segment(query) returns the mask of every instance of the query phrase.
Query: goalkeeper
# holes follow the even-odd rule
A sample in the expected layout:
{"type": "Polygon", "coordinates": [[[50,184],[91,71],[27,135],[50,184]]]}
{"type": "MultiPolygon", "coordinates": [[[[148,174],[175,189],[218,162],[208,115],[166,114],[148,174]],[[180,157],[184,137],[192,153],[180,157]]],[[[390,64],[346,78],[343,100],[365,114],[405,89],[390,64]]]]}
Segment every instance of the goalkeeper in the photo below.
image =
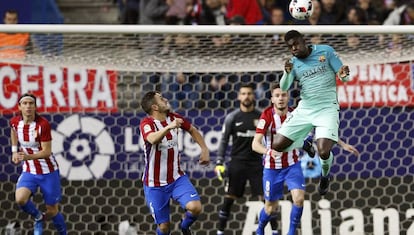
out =
{"type": "MultiPolygon", "coordinates": [[[[243,196],[247,181],[249,181],[252,196],[258,200],[264,200],[263,196],[262,181],[263,172],[262,155],[257,153],[252,150],[252,142],[256,130],[256,126],[262,112],[255,108],[255,88],[253,84],[242,84],[238,92],[238,99],[240,103],[239,109],[235,110],[226,116],[222,130],[222,135],[217,155],[216,167],[215,170],[219,180],[223,180],[224,177],[227,176],[224,199],[219,214],[219,221],[217,231],[218,235],[223,234],[228,220],[230,216],[231,208],[235,200],[243,196]],[[224,157],[231,138],[232,146],[230,155],[231,159],[226,170],[224,157]]],[[[307,151],[309,155],[314,156],[315,153],[311,143],[308,139],[303,146],[307,151]]],[[[277,222],[276,217],[270,221],[273,230],[273,234],[277,234],[277,222]]]]}
{"type": "Polygon", "coordinates": [[[235,200],[243,196],[247,181],[249,181],[251,188],[251,195],[259,200],[263,200],[262,179],[262,174],[263,168],[261,155],[252,150],[251,145],[255,132],[257,123],[260,117],[261,113],[255,106],[255,89],[253,84],[242,84],[238,92],[238,100],[240,103],[239,109],[233,111],[225,118],[222,130],[222,135],[219,146],[217,156],[216,166],[215,170],[219,180],[223,180],[224,177],[227,176],[224,199],[219,214],[219,220],[217,234],[223,234],[228,220],[230,216],[231,208],[235,200]],[[225,166],[224,157],[231,138],[232,144],[231,152],[230,154],[231,158],[227,170],[225,166]]]}

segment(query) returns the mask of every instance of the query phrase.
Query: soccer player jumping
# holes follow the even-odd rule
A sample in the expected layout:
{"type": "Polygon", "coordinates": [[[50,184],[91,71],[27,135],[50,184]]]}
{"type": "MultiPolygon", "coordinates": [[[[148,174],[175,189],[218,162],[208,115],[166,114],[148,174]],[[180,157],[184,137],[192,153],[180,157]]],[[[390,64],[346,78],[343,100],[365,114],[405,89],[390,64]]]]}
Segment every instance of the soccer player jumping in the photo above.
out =
{"type": "Polygon", "coordinates": [[[320,195],[324,195],[328,192],[330,178],[329,176],[330,170],[333,160],[333,155],[331,151],[334,144],[338,142],[339,114],[339,106],[337,98],[336,77],[345,82],[349,80],[349,67],[344,65],[333,48],[327,45],[307,45],[303,35],[294,29],[286,33],[284,39],[286,44],[291,52],[293,57],[285,63],[285,70],[280,82],[281,89],[287,91],[295,79],[298,80],[301,87],[301,100],[291,116],[285,121],[275,137],[272,146],[277,152],[284,152],[303,146],[303,140],[314,127],[315,129],[315,137],[317,141],[317,147],[320,158],[322,169],[320,181],[318,189],[320,195]]]}

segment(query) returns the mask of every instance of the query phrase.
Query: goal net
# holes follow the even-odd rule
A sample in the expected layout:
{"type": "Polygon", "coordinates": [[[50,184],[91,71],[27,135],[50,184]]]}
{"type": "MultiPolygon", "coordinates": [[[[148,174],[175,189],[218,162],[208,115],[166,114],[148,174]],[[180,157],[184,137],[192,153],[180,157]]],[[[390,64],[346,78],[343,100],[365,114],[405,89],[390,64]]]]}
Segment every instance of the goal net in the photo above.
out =
{"type": "MultiPolygon", "coordinates": [[[[312,169],[303,164],[304,172],[308,173],[306,200],[300,234],[414,234],[412,223],[412,186],[414,171],[412,160],[414,153],[414,80],[413,76],[414,46],[414,26],[179,26],[63,25],[0,25],[0,32],[12,34],[19,33],[30,33],[30,43],[24,57],[0,57],[0,125],[7,128],[9,120],[17,111],[18,96],[25,92],[31,92],[38,96],[38,111],[52,122],[53,152],[58,160],[65,190],[62,206],[70,232],[77,233],[96,231],[112,234],[123,219],[136,221],[139,235],[152,230],[153,222],[145,205],[142,188],[136,186],[144,168],[142,143],[138,142],[138,125],[145,115],[140,106],[142,94],[150,90],[160,90],[176,111],[184,115],[202,132],[214,163],[224,117],[238,107],[237,92],[242,83],[252,82],[256,84],[256,107],[261,110],[269,106],[271,84],[281,78],[284,61],[291,56],[283,40],[283,34],[294,28],[306,35],[307,42],[331,45],[351,68],[351,81],[345,84],[338,81],[338,97],[341,108],[340,137],[356,147],[362,154],[358,158],[335,146],[333,150],[335,159],[331,173],[334,177],[330,192],[322,199],[316,191],[318,179],[313,179],[312,174],[319,176],[318,168],[312,169]]],[[[212,234],[224,194],[222,184],[214,177],[213,166],[202,168],[197,164],[199,149],[187,134],[180,133],[179,144],[182,151],[182,167],[193,179],[201,195],[207,197],[203,210],[204,222],[194,224],[196,234],[212,234]]],[[[1,158],[0,187],[3,196],[0,200],[0,228],[18,218],[28,228],[32,221],[20,215],[13,205],[13,186],[19,175],[19,168],[10,162],[9,129],[0,127],[0,150],[3,154],[1,158]]],[[[251,196],[242,199],[243,206],[234,209],[238,218],[228,224],[234,234],[252,234],[255,229],[255,217],[262,205],[251,202],[251,196]]],[[[287,193],[281,202],[280,231],[287,233],[289,218],[290,198],[287,193]]],[[[292,106],[296,106],[301,88],[295,83],[290,92],[292,106]]],[[[180,208],[174,206],[172,218],[181,218],[180,208]]]]}
{"type": "Polygon", "coordinates": [[[90,68],[102,66],[108,69],[120,71],[159,72],[207,72],[266,71],[281,70],[285,58],[289,57],[288,51],[283,41],[283,34],[289,30],[296,29],[305,34],[310,43],[325,43],[334,47],[341,56],[344,62],[351,65],[372,64],[406,61],[411,59],[414,55],[412,30],[411,26],[295,26],[146,26],[93,25],[1,25],[0,31],[11,32],[32,32],[32,41],[34,46],[30,48],[25,59],[16,61],[11,58],[2,61],[41,65],[72,66],[78,66],[90,68]]]}

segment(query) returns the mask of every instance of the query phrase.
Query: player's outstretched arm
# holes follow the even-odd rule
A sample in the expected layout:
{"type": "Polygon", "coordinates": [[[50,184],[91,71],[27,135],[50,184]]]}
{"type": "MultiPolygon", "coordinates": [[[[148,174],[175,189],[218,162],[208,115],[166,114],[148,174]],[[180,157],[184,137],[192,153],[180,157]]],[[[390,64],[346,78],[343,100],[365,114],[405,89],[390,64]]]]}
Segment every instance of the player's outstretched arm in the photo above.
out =
{"type": "Polygon", "coordinates": [[[345,150],[352,153],[357,156],[361,155],[360,154],[358,150],[353,146],[347,143],[346,143],[340,139],[338,141],[338,145],[339,145],[345,150]]]}
{"type": "Polygon", "coordinates": [[[290,60],[286,60],[288,61],[285,61],[285,67],[284,72],[280,81],[280,87],[283,91],[287,91],[290,87],[293,82],[294,78],[294,76],[292,72],[293,66],[293,65],[290,60]]]}

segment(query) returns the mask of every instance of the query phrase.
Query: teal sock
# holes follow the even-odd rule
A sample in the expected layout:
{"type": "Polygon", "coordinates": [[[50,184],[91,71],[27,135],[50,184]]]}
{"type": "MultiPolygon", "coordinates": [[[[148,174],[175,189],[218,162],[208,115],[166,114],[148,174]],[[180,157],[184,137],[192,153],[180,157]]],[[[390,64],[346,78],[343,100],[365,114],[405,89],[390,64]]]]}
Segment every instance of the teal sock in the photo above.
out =
{"type": "Polygon", "coordinates": [[[333,160],[333,154],[334,153],[330,152],[330,155],[328,159],[324,160],[321,158],[320,158],[322,173],[321,171],[322,176],[328,176],[330,172],[330,170],[333,160]]]}
{"type": "Polygon", "coordinates": [[[293,204],[290,217],[290,225],[288,235],[295,235],[296,230],[300,223],[303,210],[303,207],[299,207],[293,204]]]}

